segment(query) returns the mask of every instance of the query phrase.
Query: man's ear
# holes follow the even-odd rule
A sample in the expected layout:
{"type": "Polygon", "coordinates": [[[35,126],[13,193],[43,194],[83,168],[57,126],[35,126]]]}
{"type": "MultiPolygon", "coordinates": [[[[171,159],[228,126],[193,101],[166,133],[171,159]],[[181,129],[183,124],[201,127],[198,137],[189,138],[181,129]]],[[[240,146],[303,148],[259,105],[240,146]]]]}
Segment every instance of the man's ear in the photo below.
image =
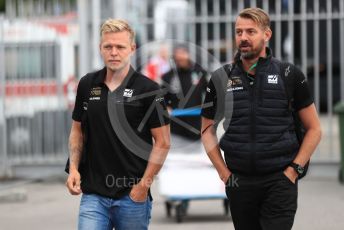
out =
{"type": "Polygon", "coordinates": [[[268,42],[271,38],[272,34],[272,30],[269,28],[265,30],[264,34],[264,38],[265,42],[268,42]]]}
{"type": "Polygon", "coordinates": [[[132,43],[131,46],[131,51],[134,52],[135,52],[136,48],[136,43],[132,43]]]}

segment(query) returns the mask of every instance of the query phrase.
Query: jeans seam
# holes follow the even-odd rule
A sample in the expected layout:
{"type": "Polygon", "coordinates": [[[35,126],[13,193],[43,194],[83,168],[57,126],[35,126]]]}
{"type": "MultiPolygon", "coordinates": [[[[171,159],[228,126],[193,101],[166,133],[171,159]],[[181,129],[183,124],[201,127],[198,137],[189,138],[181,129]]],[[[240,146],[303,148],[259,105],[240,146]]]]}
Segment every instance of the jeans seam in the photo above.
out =
{"type": "Polygon", "coordinates": [[[146,206],[146,221],[147,227],[148,227],[150,220],[151,206],[150,201],[147,201],[146,206]]]}

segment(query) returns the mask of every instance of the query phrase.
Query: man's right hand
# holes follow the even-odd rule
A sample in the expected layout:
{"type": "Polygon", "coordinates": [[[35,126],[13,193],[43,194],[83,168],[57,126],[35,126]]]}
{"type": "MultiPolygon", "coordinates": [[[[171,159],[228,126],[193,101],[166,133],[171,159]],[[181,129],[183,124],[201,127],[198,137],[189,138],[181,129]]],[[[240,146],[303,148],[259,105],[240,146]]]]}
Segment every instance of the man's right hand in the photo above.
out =
{"type": "Polygon", "coordinates": [[[80,186],[81,180],[80,173],[76,170],[70,170],[69,175],[66,182],[66,185],[70,193],[70,194],[74,195],[78,195],[82,193],[80,186]]]}

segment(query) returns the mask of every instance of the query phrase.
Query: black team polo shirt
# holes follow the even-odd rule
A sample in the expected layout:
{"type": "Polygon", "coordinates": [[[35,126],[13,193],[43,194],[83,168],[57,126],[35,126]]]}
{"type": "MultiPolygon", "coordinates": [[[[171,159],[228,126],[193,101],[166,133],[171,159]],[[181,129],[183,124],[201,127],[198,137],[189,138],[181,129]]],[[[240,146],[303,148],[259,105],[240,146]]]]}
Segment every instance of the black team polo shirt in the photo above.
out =
{"type": "Polygon", "coordinates": [[[81,122],[84,138],[84,150],[82,155],[82,159],[79,169],[81,176],[81,188],[84,194],[92,193],[111,198],[120,198],[130,193],[132,186],[138,183],[142,177],[147,166],[148,160],[152,146],[153,141],[150,129],[160,127],[170,123],[164,100],[163,93],[158,84],[137,72],[131,67],[128,74],[122,84],[115,91],[110,91],[104,82],[106,74],[106,66],[103,69],[86,75],[81,78],[78,87],[74,111],[72,116],[73,120],[81,122]]]}

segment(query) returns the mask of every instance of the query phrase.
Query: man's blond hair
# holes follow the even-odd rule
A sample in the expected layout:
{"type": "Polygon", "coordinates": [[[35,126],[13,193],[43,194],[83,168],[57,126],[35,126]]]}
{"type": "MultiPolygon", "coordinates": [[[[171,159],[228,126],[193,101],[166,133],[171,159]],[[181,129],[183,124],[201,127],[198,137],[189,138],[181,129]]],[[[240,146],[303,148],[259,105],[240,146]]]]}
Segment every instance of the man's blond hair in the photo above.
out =
{"type": "Polygon", "coordinates": [[[238,17],[249,19],[253,20],[258,26],[265,30],[266,29],[270,29],[270,20],[269,16],[265,11],[260,8],[245,8],[247,9],[243,9],[239,14],[238,17]]]}
{"type": "Polygon", "coordinates": [[[108,19],[101,25],[100,34],[101,38],[105,33],[118,32],[127,31],[129,34],[130,39],[131,43],[135,43],[135,33],[133,29],[131,27],[128,22],[122,19],[110,19],[112,18],[108,19]]]}

